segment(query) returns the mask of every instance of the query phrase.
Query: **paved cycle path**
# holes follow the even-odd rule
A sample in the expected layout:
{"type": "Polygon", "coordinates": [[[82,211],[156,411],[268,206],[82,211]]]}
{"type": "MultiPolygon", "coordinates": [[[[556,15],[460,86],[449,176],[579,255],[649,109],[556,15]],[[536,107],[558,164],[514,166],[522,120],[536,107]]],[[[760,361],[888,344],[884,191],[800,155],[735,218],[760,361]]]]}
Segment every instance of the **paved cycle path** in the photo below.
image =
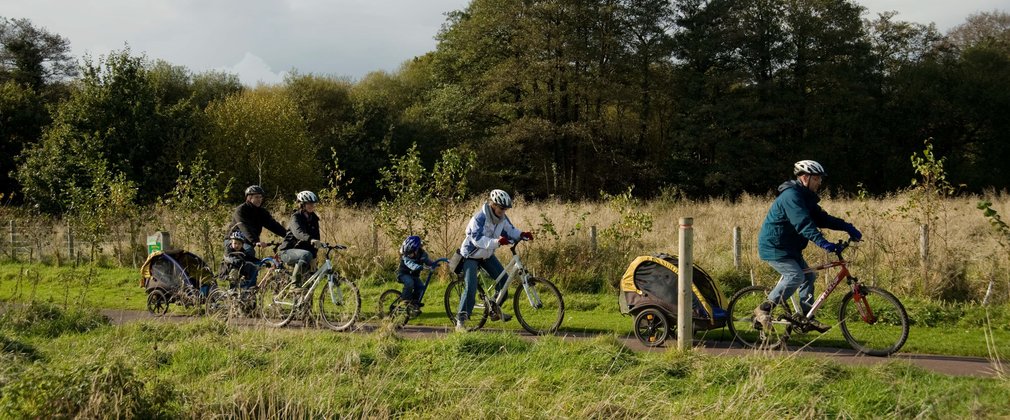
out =
{"type": "MultiPolygon", "coordinates": [[[[954,376],[996,377],[998,373],[989,359],[973,357],[899,353],[888,357],[877,357],[861,355],[850,349],[811,347],[791,347],[784,350],[762,351],[734,346],[730,342],[696,339],[692,342],[694,349],[711,355],[730,356],[743,356],[759,354],[782,358],[797,357],[817,357],[828,358],[839,363],[849,365],[871,365],[884,363],[894,360],[902,360],[932,372],[954,376]]],[[[116,325],[138,321],[151,320],[180,323],[193,321],[198,318],[182,315],[168,315],[161,317],[156,317],[145,311],[115,310],[100,310],[116,325]]],[[[456,333],[449,327],[407,325],[400,330],[401,336],[414,339],[437,338],[456,333]]],[[[617,337],[628,348],[635,351],[662,352],[677,346],[676,339],[668,340],[663,347],[652,348],[642,345],[632,334],[617,337]]],[[[557,334],[565,340],[585,340],[594,338],[605,334],[566,332],[557,334]]],[[[353,332],[364,333],[372,332],[378,328],[378,324],[368,320],[357,323],[353,332]]],[[[254,327],[264,325],[259,320],[243,318],[230,321],[234,325],[254,327]]],[[[527,339],[535,340],[535,337],[522,330],[507,330],[527,339]]],[[[300,322],[294,322],[289,328],[302,328],[300,322]]],[[[484,331],[507,331],[485,328],[484,331]]]]}

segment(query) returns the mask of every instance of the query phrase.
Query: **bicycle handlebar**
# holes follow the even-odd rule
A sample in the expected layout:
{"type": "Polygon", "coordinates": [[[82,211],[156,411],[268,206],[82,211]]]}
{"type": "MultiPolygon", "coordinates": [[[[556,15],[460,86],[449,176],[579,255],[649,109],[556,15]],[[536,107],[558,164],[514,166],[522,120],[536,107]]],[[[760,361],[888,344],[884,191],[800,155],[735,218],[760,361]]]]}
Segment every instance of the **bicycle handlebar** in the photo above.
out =
{"type": "Polygon", "coordinates": [[[842,256],[842,252],[853,244],[861,241],[851,238],[843,240],[838,240],[835,244],[839,247],[835,253],[838,259],[841,261],[843,260],[842,256]]]}

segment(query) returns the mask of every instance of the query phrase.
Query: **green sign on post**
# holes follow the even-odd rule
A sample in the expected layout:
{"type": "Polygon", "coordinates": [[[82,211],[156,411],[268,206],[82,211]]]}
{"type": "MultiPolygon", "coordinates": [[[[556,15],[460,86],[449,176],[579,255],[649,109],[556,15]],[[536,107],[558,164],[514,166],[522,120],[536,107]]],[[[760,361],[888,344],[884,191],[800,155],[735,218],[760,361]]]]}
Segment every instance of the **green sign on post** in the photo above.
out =
{"type": "Polygon", "coordinates": [[[170,248],[170,236],[168,232],[156,232],[155,234],[147,237],[147,246],[149,255],[155,252],[160,251],[164,251],[170,248]]]}

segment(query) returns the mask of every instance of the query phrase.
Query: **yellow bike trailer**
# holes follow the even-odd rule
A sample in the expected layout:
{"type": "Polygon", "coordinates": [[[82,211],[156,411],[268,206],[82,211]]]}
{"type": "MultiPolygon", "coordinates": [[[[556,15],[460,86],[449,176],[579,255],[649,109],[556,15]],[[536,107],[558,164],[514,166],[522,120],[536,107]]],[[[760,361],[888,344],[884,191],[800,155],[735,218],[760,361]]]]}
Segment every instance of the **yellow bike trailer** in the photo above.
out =
{"type": "MultiPolygon", "coordinates": [[[[676,336],[674,331],[677,313],[677,288],[679,272],[677,256],[661,253],[651,256],[640,256],[633,260],[620,281],[619,302],[621,313],[633,316],[635,334],[644,345],[652,347],[661,345],[671,335],[676,336]]],[[[694,264],[692,291],[692,318],[695,331],[721,328],[725,326],[727,315],[725,308],[727,302],[713,278],[705,270],[694,264]]]]}

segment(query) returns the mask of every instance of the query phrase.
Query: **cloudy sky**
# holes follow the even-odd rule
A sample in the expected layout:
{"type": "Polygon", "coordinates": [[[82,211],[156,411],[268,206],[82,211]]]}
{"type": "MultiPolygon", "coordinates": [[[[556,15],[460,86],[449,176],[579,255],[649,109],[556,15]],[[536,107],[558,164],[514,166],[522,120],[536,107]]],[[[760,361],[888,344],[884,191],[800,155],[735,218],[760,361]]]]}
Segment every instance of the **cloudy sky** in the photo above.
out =
{"type": "MultiPolygon", "coordinates": [[[[96,58],[129,44],[133,52],[187,67],[193,71],[222,70],[238,74],[245,84],[280,82],[287,71],[297,69],[303,73],[329,74],[357,79],[374,70],[394,71],[403,61],[435,49],[434,36],[444,21],[446,11],[464,8],[470,0],[0,0],[0,15],[9,18],[28,18],[35,24],[70,39],[74,56],[83,57],[86,53],[96,58]]],[[[869,17],[888,10],[899,11],[899,19],[923,23],[935,22],[938,28],[944,31],[962,22],[970,13],[997,9],[1010,12],[1010,0],[857,0],[869,9],[869,17]]]]}

